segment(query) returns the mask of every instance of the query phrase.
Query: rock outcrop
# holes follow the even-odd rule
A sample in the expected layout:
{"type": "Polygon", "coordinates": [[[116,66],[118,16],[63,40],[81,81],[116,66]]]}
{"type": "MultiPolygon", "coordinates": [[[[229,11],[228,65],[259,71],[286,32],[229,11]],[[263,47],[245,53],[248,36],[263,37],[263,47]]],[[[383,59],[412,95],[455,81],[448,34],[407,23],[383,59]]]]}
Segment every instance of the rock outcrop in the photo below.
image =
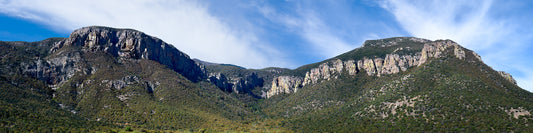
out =
{"type": "Polygon", "coordinates": [[[140,82],[139,81],[139,77],[135,76],[128,75],[130,76],[126,76],[119,80],[103,80],[100,82],[109,88],[114,88],[118,90],[122,89],[128,85],[129,85],[140,82]]]}
{"type": "Polygon", "coordinates": [[[294,93],[298,91],[298,89],[302,87],[303,86],[301,77],[289,76],[280,76],[272,80],[272,88],[267,93],[267,98],[271,97],[278,94],[287,93],[294,93]]]}
{"type": "Polygon", "coordinates": [[[410,67],[415,66],[418,64],[419,56],[405,55],[391,54],[387,54],[384,60],[383,66],[381,70],[380,69],[380,74],[392,74],[397,73],[401,71],[405,71],[410,67]]]}
{"type": "Polygon", "coordinates": [[[460,59],[464,59],[466,55],[465,54],[464,48],[461,47],[461,46],[454,42],[450,40],[438,40],[429,43],[425,43],[423,48],[421,52],[421,58],[420,56],[419,66],[426,62],[430,57],[437,58],[444,56],[448,49],[448,48],[453,47],[453,53],[456,58],[460,59]]]}
{"type": "Polygon", "coordinates": [[[91,67],[86,67],[82,66],[79,62],[84,60],[81,57],[81,52],[78,51],[74,52],[69,52],[57,53],[57,55],[51,58],[45,59],[39,59],[32,62],[25,63],[21,63],[22,72],[30,75],[38,79],[43,81],[48,84],[54,89],[58,87],[62,83],[66,81],[76,74],[76,73],[81,74],[92,74],[95,72],[95,68],[91,67]]]}
{"type": "Polygon", "coordinates": [[[208,81],[212,82],[214,84],[219,88],[224,91],[228,92],[243,93],[249,91],[254,88],[257,87],[263,86],[264,80],[255,73],[251,73],[251,74],[240,77],[227,77],[223,74],[218,72],[214,73],[209,73],[208,76],[208,81]]]}
{"type": "Polygon", "coordinates": [[[503,71],[498,71],[499,74],[504,78],[510,82],[516,85],[517,85],[517,84],[516,80],[511,76],[513,75],[510,75],[510,74],[503,71]]]}
{"type": "MultiPolygon", "coordinates": [[[[393,41],[375,40],[365,42],[364,47],[376,46],[379,47],[386,47],[398,45],[397,41],[403,41],[405,40],[423,43],[422,51],[409,54],[399,54],[394,52],[412,48],[408,47],[402,47],[395,49],[393,53],[386,54],[384,58],[376,57],[372,58],[368,57],[364,57],[359,60],[349,60],[343,61],[339,59],[335,59],[321,64],[316,68],[313,68],[308,71],[303,78],[303,82],[300,88],[307,85],[315,84],[320,82],[338,78],[338,76],[343,74],[354,75],[364,71],[368,76],[375,76],[379,77],[383,75],[393,74],[408,70],[408,68],[420,66],[429,61],[430,58],[438,58],[446,56],[450,52],[452,52],[454,57],[463,61],[466,57],[465,49],[456,43],[450,40],[442,40],[432,41],[416,38],[393,38],[393,41]]],[[[267,93],[267,97],[270,97],[281,92],[290,93],[294,92],[299,88],[294,88],[295,86],[299,86],[296,81],[302,77],[286,76],[280,76],[272,81],[272,87],[267,93]]],[[[503,77],[516,84],[516,81],[508,74],[500,72],[503,77]]],[[[481,62],[481,58],[474,52],[471,53],[481,62]]]]}
{"type": "Polygon", "coordinates": [[[208,76],[208,81],[209,81],[215,85],[219,88],[223,90],[223,91],[230,92],[232,91],[232,85],[234,84],[229,83],[228,79],[224,74],[218,73],[209,73],[208,76]]]}
{"type": "Polygon", "coordinates": [[[77,46],[82,47],[82,52],[103,52],[125,59],[146,59],[153,60],[167,66],[186,77],[192,81],[197,81],[201,80],[205,77],[203,72],[199,66],[187,55],[183,53],[171,45],[170,45],[155,37],[150,36],[138,31],[129,29],[117,29],[105,27],[85,27],[74,31],[74,32],[66,39],[57,43],[51,48],[51,52],[53,53],[66,46],[77,46]]]}
{"type": "Polygon", "coordinates": [[[204,80],[206,76],[203,70],[187,55],[170,45],[157,38],[150,36],[138,31],[129,29],[117,29],[105,27],[84,27],[73,32],[70,36],[55,43],[50,50],[50,56],[28,63],[22,63],[23,72],[44,81],[54,88],[66,81],[76,74],[91,74],[95,72],[97,68],[81,64],[86,60],[81,56],[88,53],[104,53],[112,55],[122,60],[127,60],[146,59],[156,61],[181,74],[193,82],[204,80]]]}
{"type": "Polygon", "coordinates": [[[356,61],[354,60],[341,61],[339,58],[335,60],[321,64],[319,67],[311,69],[310,71],[306,72],[303,83],[303,85],[314,84],[320,82],[318,81],[335,79],[346,71],[348,75],[355,75],[364,70],[368,76],[380,76],[386,74],[392,74],[407,70],[407,68],[412,67],[418,65],[419,56],[405,55],[391,54],[387,54],[385,59],[380,58],[370,59],[365,57],[361,60],[356,61]]]}

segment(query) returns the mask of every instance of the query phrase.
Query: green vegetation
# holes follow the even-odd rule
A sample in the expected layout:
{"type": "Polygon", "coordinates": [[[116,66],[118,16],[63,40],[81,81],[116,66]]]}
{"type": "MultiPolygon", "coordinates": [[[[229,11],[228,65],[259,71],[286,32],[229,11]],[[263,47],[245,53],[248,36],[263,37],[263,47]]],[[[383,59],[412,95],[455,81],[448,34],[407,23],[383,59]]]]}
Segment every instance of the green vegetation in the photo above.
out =
{"type": "Polygon", "coordinates": [[[279,119],[283,126],[296,131],[311,132],[420,132],[426,131],[449,132],[505,132],[509,131],[528,132],[533,131],[531,124],[533,119],[531,115],[521,116],[517,120],[505,110],[521,108],[532,110],[533,94],[532,94],[505,80],[489,67],[479,62],[473,64],[464,60],[460,60],[452,56],[434,59],[422,66],[410,69],[405,72],[379,77],[372,77],[361,74],[354,76],[342,76],[335,80],[324,82],[311,86],[306,86],[293,94],[276,96],[263,103],[265,112],[270,112],[269,116],[279,119]]]}
{"type": "Polygon", "coordinates": [[[405,37],[397,37],[393,38],[390,38],[378,40],[370,40],[366,41],[363,45],[364,47],[357,48],[353,50],[323,61],[298,67],[297,69],[290,71],[285,71],[284,75],[305,76],[305,73],[314,68],[317,68],[321,64],[334,60],[339,59],[344,61],[349,60],[355,60],[353,61],[361,60],[365,57],[370,58],[385,58],[386,54],[414,55],[416,52],[420,52],[424,45],[423,43],[410,40],[405,37]],[[396,42],[393,44],[389,44],[389,42],[396,42]]]}
{"type": "MultiPolygon", "coordinates": [[[[0,63],[0,132],[184,132],[335,132],[526,132],[533,132],[533,115],[514,115],[511,111],[533,111],[533,94],[522,89],[506,80],[488,66],[476,60],[475,56],[467,50],[465,60],[459,60],[453,56],[453,49],[449,49],[443,58],[430,58],[427,63],[395,74],[376,76],[369,76],[363,71],[356,75],[340,74],[338,78],[304,86],[295,93],[277,95],[267,99],[256,97],[268,88],[256,87],[249,93],[240,94],[225,92],[206,81],[192,82],[180,74],[157,62],[143,59],[139,60],[123,59],[99,52],[88,52],[81,54],[77,64],[81,68],[90,68],[88,72],[79,71],[55,89],[52,89],[46,79],[39,79],[25,73],[24,68],[39,60],[65,56],[74,53],[82,53],[82,48],[75,46],[66,46],[53,53],[49,53],[50,47],[62,38],[55,38],[39,42],[0,42],[0,63]]],[[[407,38],[390,38],[379,40],[372,40],[365,42],[364,46],[330,59],[291,70],[282,68],[246,69],[238,66],[223,64],[204,65],[207,72],[218,72],[230,77],[240,77],[254,73],[265,80],[267,86],[275,76],[286,75],[304,76],[306,72],[322,63],[337,59],[346,60],[359,60],[365,58],[381,58],[390,53],[414,55],[423,48],[423,43],[412,41],[407,38]]]]}
{"type": "Polygon", "coordinates": [[[48,51],[53,43],[58,38],[54,38],[32,43],[18,42],[0,42],[0,54],[2,55],[0,63],[1,64],[0,71],[0,98],[0,132],[24,131],[47,132],[62,132],[66,131],[87,132],[92,131],[96,128],[103,130],[116,127],[114,125],[100,122],[88,121],[81,117],[60,108],[56,102],[52,100],[52,95],[55,91],[50,88],[43,81],[28,77],[21,72],[21,63],[28,63],[37,57],[44,57],[48,55],[48,51]]]}

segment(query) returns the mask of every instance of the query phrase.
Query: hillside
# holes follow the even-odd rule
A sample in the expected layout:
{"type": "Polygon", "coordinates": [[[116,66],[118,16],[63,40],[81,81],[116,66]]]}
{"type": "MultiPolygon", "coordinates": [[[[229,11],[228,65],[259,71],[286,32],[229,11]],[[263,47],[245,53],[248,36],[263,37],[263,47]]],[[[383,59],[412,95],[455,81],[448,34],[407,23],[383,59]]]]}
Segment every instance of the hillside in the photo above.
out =
{"type": "MultiPolygon", "coordinates": [[[[483,63],[478,55],[471,51],[463,48],[448,40],[427,41],[423,43],[411,42],[405,38],[394,38],[392,42],[403,41],[413,45],[404,45],[400,43],[392,45],[372,45],[373,41],[367,41],[363,47],[323,62],[313,74],[313,68],[307,73],[298,87],[286,94],[281,93],[270,97],[263,109],[272,116],[282,120],[285,126],[297,131],[350,132],[354,130],[358,132],[397,132],[450,131],[454,132],[521,131],[531,132],[532,128],[531,124],[532,94],[516,86],[515,82],[507,79],[483,63]],[[386,54],[371,54],[366,56],[358,53],[384,49],[398,49],[386,54]],[[362,63],[356,63],[355,68],[348,64],[353,60],[363,60],[362,63]],[[314,83],[306,84],[306,79],[314,83]],[[342,66],[344,61],[344,69],[338,69],[342,66]]],[[[305,69],[305,66],[297,69],[305,69]]]]}
{"type": "Polygon", "coordinates": [[[520,88],[508,73],[496,71],[482,62],[480,56],[450,40],[431,40],[409,37],[400,37],[366,41],[361,47],[327,60],[302,66],[293,70],[282,68],[248,69],[236,65],[213,63],[191,58],[171,45],[159,39],[135,30],[93,26],[76,30],[67,38],[52,38],[37,42],[1,42],[0,74],[2,90],[0,102],[0,131],[75,131],[88,132],[101,131],[112,132],[121,130],[154,131],[205,131],[318,132],[419,132],[427,131],[440,132],[533,132],[533,94],[520,88]]]}
{"type": "Polygon", "coordinates": [[[69,129],[79,128],[80,130],[95,129],[104,130],[117,127],[131,127],[135,129],[180,130],[197,130],[201,129],[224,130],[236,130],[244,127],[242,123],[251,119],[255,119],[255,115],[236,98],[218,88],[206,80],[205,71],[185,54],[158,39],[130,29],[116,29],[105,27],[86,27],[73,32],[69,38],[57,38],[34,43],[18,42],[2,42],[2,47],[11,48],[4,55],[2,59],[2,74],[3,80],[2,85],[8,86],[3,101],[4,110],[2,120],[4,130],[14,130],[39,131],[44,128],[56,129],[54,121],[68,122],[63,125],[69,129]],[[23,110],[37,115],[62,116],[67,118],[46,117],[37,119],[22,120],[17,118],[26,116],[22,114],[13,114],[18,110],[23,110]],[[57,110],[58,114],[52,114],[34,111],[40,108],[49,108],[57,110]],[[92,127],[87,127],[84,123],[103,123],[92,127]],[[29,110],[25,106],[45,106],[29,110]],[[39,121],[51,121],[44,125],[39,121]],[[69,124],[70,121],[82,124],[69,124]],[[25,84],[35,84],[34,87],[25,84]]]}

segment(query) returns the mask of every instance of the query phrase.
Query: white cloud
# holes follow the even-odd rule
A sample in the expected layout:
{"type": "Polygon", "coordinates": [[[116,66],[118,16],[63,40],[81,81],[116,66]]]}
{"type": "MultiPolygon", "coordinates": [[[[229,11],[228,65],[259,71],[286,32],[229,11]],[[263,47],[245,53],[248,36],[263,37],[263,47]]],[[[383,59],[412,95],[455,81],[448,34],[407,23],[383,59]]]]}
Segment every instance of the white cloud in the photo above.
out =
{"type": "Polygon", "coordinates": [[[263,16],[272,21],[284,26],[291,32],[295,33],[304,39],[311,47],[312,52],[317,54],[323,58],[330,58],[336,56],[354,48],[354,46],[346,42],[343,38],[338,36],[334,34],[331,28],[324,22],[324,18],[316,15],[312,8],[306,7],[302,7],[302,5],[296,5],[294,9],[296,13],[292,14],[282,13],[277,12],[276,10],[267,6],[262,6],[258,7],[263,16]]]}
{"type": "Polygon", "coordinates": [[[431,39],[451,39],[468,48],[472,49],[480,54],[488,65],[495,67],[497,69],[511,70],[513,72],[520,72],[519,77],[515,76],[520,87],[533,92],[533,77],[529,76],[522,76],[533,74],[531,71],[524,71],[527,69],[516,69],[521,67],[530,68],[527,64],[521,63],[516,63],[524,60],[520,54],[528,54],[521,49],[526,47],[528,38],[532,37],[529,35],[525,35],[515,32],[519,26],[515,26],[519,20],[497,19],[491,16],[491,9],[496,5],[492,0],[480,1],[463,1],[441,0],[420,0],[416,1],[398,0],[385,0],[380,2],[381,7],[382,7],[391,13],[405,30],[414,36],[431,39]]]}
{"type": "Polygon", "coordinates": [[[70,32],[75,29],[86,26],[99,25],[115,27],[136,29],[157,37],[173,45],[177,48],[193,57],[208,61],[223,63],[229,63],[254,68],[259,68],[267,66],[287,66],[292,64],[282,58],[283,56],[274,48],[269,47],[264,41],[258,39],[253,31],[243,31],[237,30],[229,26],[216,17],[209,14],[206,5],[192,1],[184,0],[94,0],[87,1],[79,0],[51,0],[47,1],[35,0],[0,0],[0,13],[23,18],[46,24],[61,32],[70,32]]]}
{"type": "Polygon", "coordinates": [[[353,47],[342,39],[343,38],[338,37],[331,33],[330,29],[323,23],[324,22],[312,14],[306,14],[301,21],[296,27],[299,31],[302,36],[312,45],[317,53],[327,58],[333,57],[348,51],[349,50],[353,49],[353,47]]]}
{"type": "Polygon", "coordinates": [[[464,46],[477,49],[479,50],[487,48],[494,44],[494,41],[500,39],[508,30],[503,27],[501,22],[493,21],[487,14],[492,3],[490,0],[484,1],[453,1],[449,0],[417,1],[391,0],[386,0],[381,3],[382,7],[391,12],[404,29],[415,36],[434,40],[437,39],[452,39],[460,43],[464,46]]]}

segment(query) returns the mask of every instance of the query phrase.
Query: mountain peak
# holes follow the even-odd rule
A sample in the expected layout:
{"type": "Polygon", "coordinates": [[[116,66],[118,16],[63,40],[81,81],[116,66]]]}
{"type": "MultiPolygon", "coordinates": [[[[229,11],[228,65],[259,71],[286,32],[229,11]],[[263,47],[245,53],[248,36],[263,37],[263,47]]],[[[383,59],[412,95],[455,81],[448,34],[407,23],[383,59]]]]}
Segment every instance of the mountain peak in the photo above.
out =
{"type": "Polygon", "coordinates": [[[99,26],[91,26],[89,27],[84,27],[76,30],[67,38],[58,42],[51,48],[50,52],[56,54],[78,53],[82,54],[91,53],[104,53],[112,55],[121,59],[146,59],[155,61],[167,66],[186,77],[192,81],[198,81],[203,79],[204,74],[201,68],[186,54],[180,51],[172,45],[168,44],[160,39],[132,29],[121,29],[99,26]],[[80,50],[63,50],[67,53],[57,51],[62,51],[62,49],[72,49],[72,48],[80,50]]]}
{"type": "MultiPolygon", "coordinates": [[[[143,51],[142,47],[133,47],[136,46],[141,46],[145,47],[148,45],[162,45],[161,47],[168,45],[161,40],[157,38],[147,35],[142,32],[136,30],[128,29],[119,29],[107,27],[99,26],[92,26],[88,27],[84,27],[76,30],[65,40],[58,43],[53,47],[51,51],[52,53],[64,46],[82,46],[84,51],[90,51],[94,52],[99,51],[104,51],[114,55],[121,54],[117,52],[136,51],[143,51]],[[121,51],[117,51],[114,47],[118,47],[121,51]],[[153,43],[144,43],[148,41],[153,43]]],[[[130,55],[132,56],[142,56],[140,55],[130,55]]],[[[133,57],[138,58],[140,57],[133,57]]]]}
{"type": "MultiPolygon", "coordinates": [[[[441,61],[448,57],[456,58],[460,61],[465,61],[471,63],[478,62],[482,62],[481,57],[476,53],[461,46],[455,42],[449,39],[432,41],[426,39],[410,37],[397,37],[375,40],[369,40],[364,43],[362,47],[353,50],[330,59],[303,67],[297,69],[302,74],[279,76],[272,83],[272,87],[267,94],[267,98],[282,93],[293,93],[307,85],[311,85],[337,78],[343,75],[348,75],[353,76],[361,73],[370,76],[375,76],[379,77],[386,75],[394,74],[407,71],[409,69],[425,65],[433,59],[437,59],[441,61]]],[[[500,75],[512,83],[516,85],[516,82],[509,73],[500,72],[500,75]]]]}

